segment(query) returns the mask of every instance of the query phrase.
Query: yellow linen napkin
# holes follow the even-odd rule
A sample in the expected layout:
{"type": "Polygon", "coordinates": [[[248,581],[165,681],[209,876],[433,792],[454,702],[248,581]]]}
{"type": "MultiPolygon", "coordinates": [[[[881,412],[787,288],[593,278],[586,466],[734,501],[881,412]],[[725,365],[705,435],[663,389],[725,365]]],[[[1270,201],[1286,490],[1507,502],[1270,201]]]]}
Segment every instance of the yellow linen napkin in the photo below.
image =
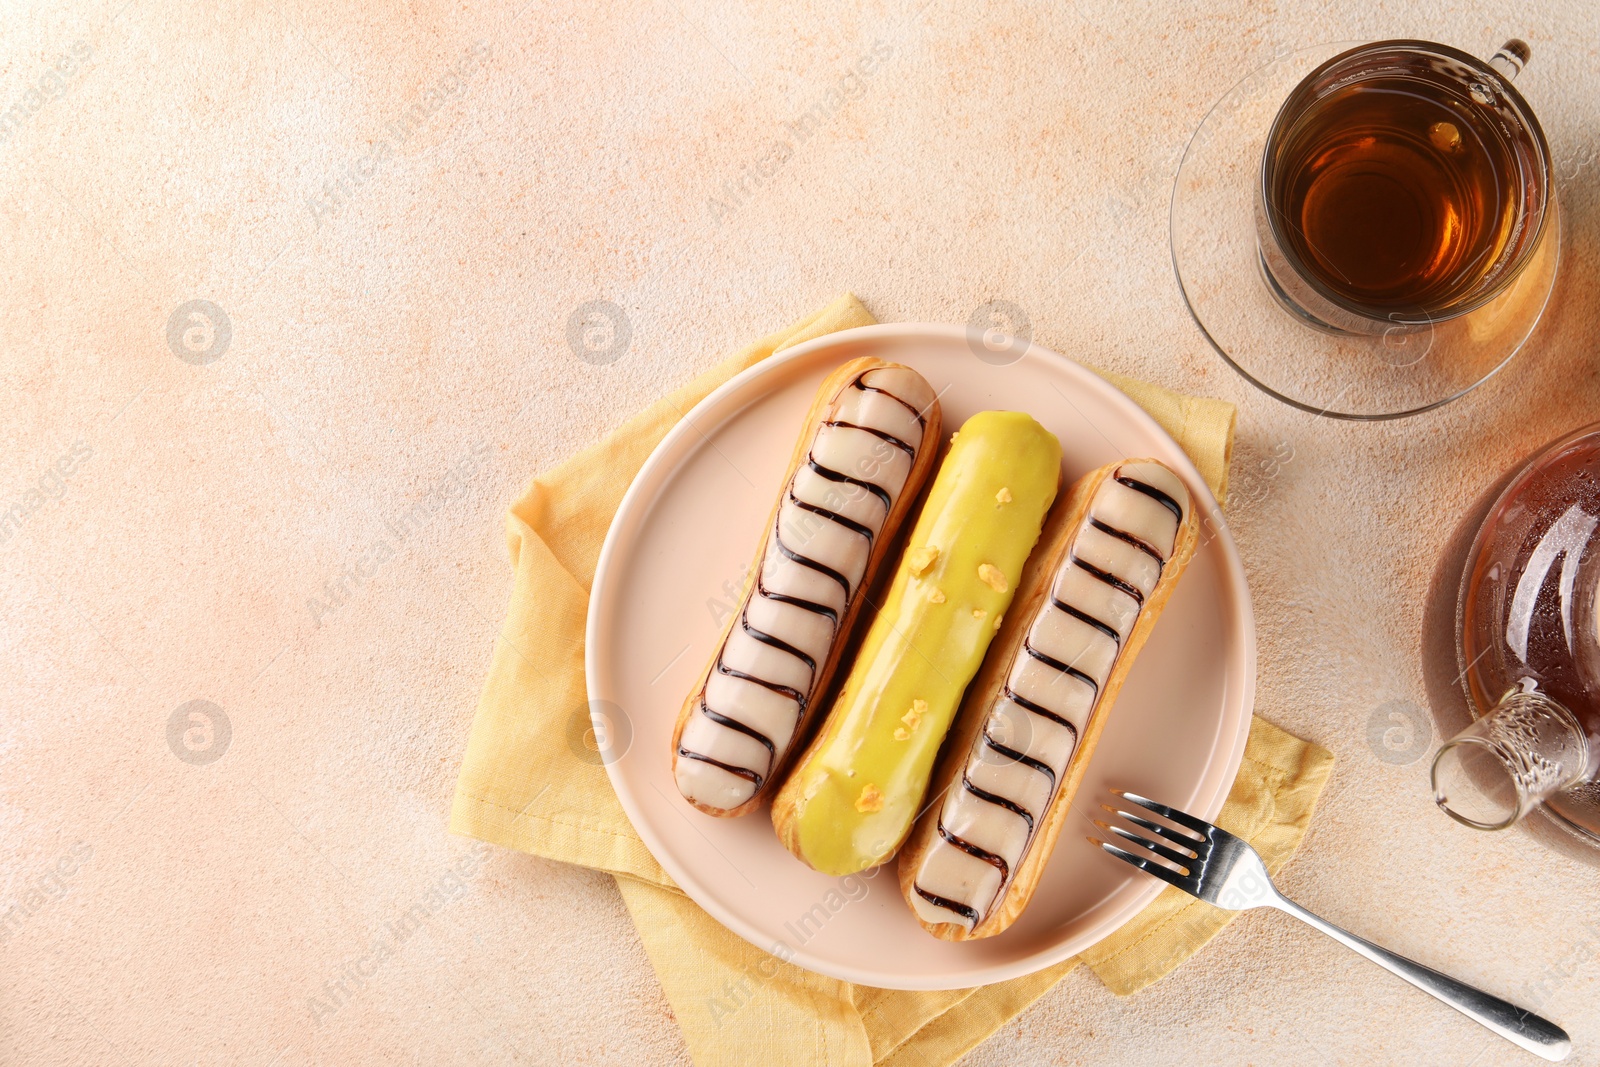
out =
{"type": "MultiPolygon", "coordinates": [[[[583,638],[588,593],[600,547],[626,488],[654,446],[696,402],[736,373],[770,355],[820,335],[876,321],[854,296],[846,295],[821,311],[761,341],[657,402],[594,447],[535,479],[506,516],[514,587],[461,768],[450,824],[454,832],[541,856],[612,872],[698,1065],[842,1064],[939,1065],[952,1063],[1042,995],[1079,960],[1070,960],[1033,975],[975,989],[931,992],[882,991],[820,976],[773,958],[722,927],[676,888],[643,845],[620,806],[593,746],[584,677],[583,638]]],[[[1332,755],[1257,718],[1253,721],[1243,764],[1218,822],[1254,843],[1275,873],[1297,847],[1332,766],[1332,755]]],[[[1080,957],[1114,993],[1129,995],[1169,973],[1219,931],[1232,916],[1169,888],[1127,925],[1080,957]]],[[[1224,500],[1235,416],[1231,405],[1108,374],[1108,378],[1146,408],[1187,451],[1220,501],[1224,500]]]]}

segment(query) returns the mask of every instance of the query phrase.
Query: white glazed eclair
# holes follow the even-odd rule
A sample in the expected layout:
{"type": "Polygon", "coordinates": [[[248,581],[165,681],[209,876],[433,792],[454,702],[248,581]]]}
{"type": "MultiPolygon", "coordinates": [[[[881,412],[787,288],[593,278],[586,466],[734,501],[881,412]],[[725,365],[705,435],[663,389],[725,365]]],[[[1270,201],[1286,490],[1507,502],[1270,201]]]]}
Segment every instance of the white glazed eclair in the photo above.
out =
{"type": "Polygon", "coordinates": [[[713,655],[681,708],[672,740],[673,775],[682,795],[698,809],[717,816],[738,816],[755,807],[784,770],[785,760],[808,725],[808,712],[823,699],[865,596],[934,464],[940,439],[940,409],[933,389],[921,375],[907,367],[865,356],[845,364],[824,381],[808,413],[741,601],[717,642],[713,655]]]}
{"type": "Polygon", "coordinates": [[[925,812],[900,856],[901,890],[922,926],[942,939],[959,941],[997,935],[1013,922],[1031,899],[1123,679],[1196,548],[1198,528],[1188,493],[1178,476],[1156,460],[1127,460],[1095,470],[1075,483],[1021,580],[1018,597],[979,676],[969,688],[930,795],[941,797],[925,812]]]}

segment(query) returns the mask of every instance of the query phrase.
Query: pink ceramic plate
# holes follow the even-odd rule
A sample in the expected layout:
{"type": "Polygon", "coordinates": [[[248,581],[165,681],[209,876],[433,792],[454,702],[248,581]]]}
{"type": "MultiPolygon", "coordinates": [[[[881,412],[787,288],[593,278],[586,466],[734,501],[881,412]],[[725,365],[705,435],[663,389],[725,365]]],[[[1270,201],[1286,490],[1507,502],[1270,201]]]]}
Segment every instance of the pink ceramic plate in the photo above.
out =
{"type": "Polygon", "coordinates": [[[652,453],[622,502],[600,556],[587,619],[587,681],[598,735],[611,747],[606,767],[623,806],[651,852],[680,887],[723,924],[758,947],[820,973],[873,986],[906,989],[962,988],[1012,978],[1064,960],[1113,932],[1153,899],[1163,884],[1100,852],[1085,840],[1107,787],[1128,788],[1211,819],[1219,812],[1240,764],[1252,712],[1255,663],[1253,618],[1245,578],[1233,541],[1196,469],[1174,441],[1128,397],[1086,368],[1034,344],[1006,366],[961,328],[929,325],[878,325],[827,335],[767,360],[732,379],[691,410],[652,453]],[[1068,480],[1120,457],[1154,456],[1184,478],[1203,516],[1202,544],[1125,684],[1035,898],[1021,918],[1000,936],[967,943],[940,942],[916,925],[890,867],[840,879],[813,872],[777,841],[766,808],[736,820],[708,817],[681,800],[671,775],[670,739],[681,702],[711,654],[777,493],[803,416],[824,376],[846,360],[867,354],[910,365],[940,391],[946,435],[979,409],[1026,410],[1061,439],[1068,480]]]}

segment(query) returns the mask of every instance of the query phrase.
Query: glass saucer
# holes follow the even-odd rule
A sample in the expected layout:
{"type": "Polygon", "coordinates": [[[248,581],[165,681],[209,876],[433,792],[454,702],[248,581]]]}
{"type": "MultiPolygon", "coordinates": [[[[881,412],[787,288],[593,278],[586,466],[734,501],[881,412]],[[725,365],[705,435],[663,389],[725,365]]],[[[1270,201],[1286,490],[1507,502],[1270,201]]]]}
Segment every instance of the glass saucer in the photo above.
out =
{"type": "Polygon", "coordinates": [[[1497,300],[1467,315],[1413,329],[1397,327],[1379,336],[1330,331],[1289,310],[1270,289],[1256,243],[1255,197],[1266,135],[1283,100],[1316,65],[1362,42],[1317,45],[1282,55],[1246,76],[1213,106],[1189,142],[1175,179],[1170,218],[1173,263],[1187,306],[1205,336],[1226,362],[1254,385],[1283,402],[1313,414],[1352,420],[1393,419],[1432,410],[1470,391],[1508,363],[1532,333],[1545,308],[1556,277],[1560,251],[1560,220],[1553,189],[1544,234],[1513,286],[1497,300]]]}

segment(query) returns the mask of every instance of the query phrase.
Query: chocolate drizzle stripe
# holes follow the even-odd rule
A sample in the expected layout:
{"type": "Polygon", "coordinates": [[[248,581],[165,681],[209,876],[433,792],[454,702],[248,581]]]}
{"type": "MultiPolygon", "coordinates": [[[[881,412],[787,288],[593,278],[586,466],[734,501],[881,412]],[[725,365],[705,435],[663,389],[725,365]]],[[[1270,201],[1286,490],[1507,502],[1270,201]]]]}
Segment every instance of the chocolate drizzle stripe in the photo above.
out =
{"type": "Polygon", "coordinates": [[[1091,516],[1089,520],[1089,525],[1100,532],[1124,542],[1150,556],[1160,565],[1164,566],[1165,559],[1157,549],[1141,539],[1091,516]]]}
{"type": "Polygon", "coordinates": [[[859,390],[879,393],[892,399],[910,411],[921,426],[926,427],[926,419],[924,414],[912,404],[899,396],[885,389],[867,384],[865,380],[866,373],[871,371],[864,373],[855,380],[854,387],[859,390]]]}
{"type": "Polygon", "coordinates": [[[1115,479],[1117,483],[1141,493],[1155,500],[1170,511],[1180,524],[1183,518],[1183,510],[1181,505],[1169,495],[1155,487],[1121,473],[1122,468],[1119,467],[1115,479]]]}
{"type": "Polygon", "coordinates": [[[876,533],[870,527],[841,515],[825,507],[800,500],[791,489],[787,493],[789,501],[797,507],[809,513],[818,515],[865,538],[870,546],[875,541],[876,533]]]}
{"type": "Polygon", "coordinates": [[[1084,561],[1074,553],[1069,557],[1072,564],[1082,569],[1097,579],[1133,599],[1142,607],[1144,600],[1144,594],[1136,587],[1115,575],[1084,561]]]}
{"type": "Polygon", "coordinates": [[[814,675],[816,670],[816,661],[803,651],[782,639],[755,628],[749,623],[746,612],[741,612],[740,621],[742,630],[756,641],[778,649],[803,661],[814,675]]]}
{"type": "Polygon", "coordinates": [[[769,750],[769,755],[775,757],[775,746],[773,741],[764,734],[744,723],[709,708],[702,693],[700,704],[700,711],[711,721],[750,737],[764,745],[769,750]]]}
{"type": "Polygon", "coordinates": [[[1121,636],[1114,628],[1084,611],[1055,598],[1052,594],[1051,601],[1052,606],[1090,626],[1114,641],[1120,646],[1121,636]]]}
{"type": "Polygon", "coordinates": [[[840,420],[828,420],[822,424],[829,427],[852,429],[870,434],[902,450],[909,456],[914,456],[916,450],[914,446],[885,431],[840,420]]]}
{"type": "Polygon", "coordinates": [[[964,770],[962,778],[962,784],[966,791],[984,801],[1012,812],[1026,820],[1029,835],[1033,832],[1035,821],[1033,814],[1019,804],[975,785],[964,770]]]}
{"type": "Polygon", "coordinates": [[[989,747],[1002,755],[1031,768],[1047,776],[1050,781],[1050,789],[1054,790],[1056,779],[1056,772],[1046,764],[1020,751],[996,741],[991,737],[986,728],[981,736],[984,743],[989,747]]]}
{"type": "Polygon", "coordinates": [[[808,452],[807,467],[814,473],[825,479],[838,483],[854,485],[875,495],[885,507],[886,511],[892,509],[892,501],[889,491],[871,482],[851,477],[821,465],[808,452]]]}
{"type": "Polygon", "coordinates": [[[840,616],[836,610],[829,606],[788,594],[774,592],[766,588],[758,575],[757,586],[757,593],[764,598],[779,603],[789,604],[817,614],[826,616],[836,627],[840,616]]]}
{"type": "Polygon", "coordinates": [[[943,908],[966,919],[970,927],[978,922],[979,916],[975,909],[950,899],[929,892],[914,884],[913,888],[919,896],[938,907],[943,908]]]}
{"type": "Polygon", "coordinates": [[[1099,691],[1099,683],[1088,674],[1038,650],[1029,642],[1024,642],[1024,650],[1028,655],[1054,669],[1077,679],[1089,685],[1097,696],[1099,691]]]}
{"type": "Polygon", "coordinates": [[[1055,723],[1071,731],[1076,739],[1076,728],[1068,720],[1051,710],[1019,694],[1008,684],[1003,687],[1003,696],[1030,712],[1055,723]]]}
{"type": "Polygon", "coordinates": [[[721,674],[758,685],[795,700],[802,713],[807,705],[807,700],[804,694],[795,688],[766,680],[736,669],[726,666],[719,654],[715,671],[721,674]]]}
{"type": "Polygon", "coordinates": [[[1009,876],[1009,866],[1003,857],[973,844],[946,828],[941,818],[937,825],[937,831],[940,837],[954,847],[996,868],[1000,874],[1001,884],[1005,884],[1009,876]]]}
{"type": "Polygon", "coordinates": [[[727,764],[708,756],[685,749],[680,745],[677,750],[680,757],[706,763],[751,782],[755,790],[759,790],[763,781],[763,776],[752,770],[727,764]]]}
{"type": "Polygon", "coordinates": [[[822,574],[838,583],[843,591],[848,601],[852,594],[851,584],[845,576],[837,571],[796,552],[783,543],[780,529],[775,526],[773,533],[773,544],[783,556],[793,562],[822,574]]]}

